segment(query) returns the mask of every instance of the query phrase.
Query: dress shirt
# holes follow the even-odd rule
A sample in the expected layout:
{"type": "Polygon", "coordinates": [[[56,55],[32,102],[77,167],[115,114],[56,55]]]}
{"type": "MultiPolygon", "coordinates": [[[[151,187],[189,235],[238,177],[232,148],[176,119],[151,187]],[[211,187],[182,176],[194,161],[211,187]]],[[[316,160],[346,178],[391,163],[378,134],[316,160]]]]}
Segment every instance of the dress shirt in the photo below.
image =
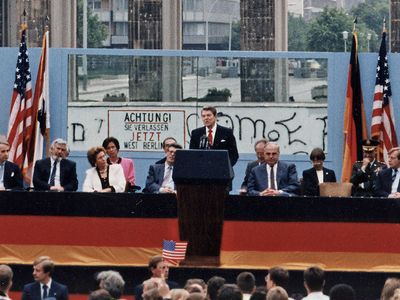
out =
{"type": "MultiPolygon", "coordinates": [[[[274,182],[275,190],[278,190],[277,179],[276,181],[277,170],[278,164],[276,164],[278,163],[274,164],[273,168],[274,174],[274,182]]],[[[266,164],[267,171],[268,177],[268,188],[271,188],[271,182],[270,177],[271,169],[270,165],[266,164]]]]}
{"type": "Polygon", "coordinates": [[[5,164],[5,160],[4,162],[0,164],[0,188],[4,188],[4,176],[5,164]]]}
{"type": "Polygon", "coordinates": [[[165,162],[164,177],[161,188],[160,188],[160,192],[162,192],[162,189],[167,187],[168,188],[175,190],[175,188],[174,183],[172,178],[173,172],[173,166],[169,165],[166,163],[165,162]]]}
{"type": "MultiPolygon", "coordinates": [[[[61,186],[60,181],[60,166],[61,158],[58,158],[57,161],[56,167],[56,171],[54,185],[57,186],[61,186]]],[[[50,173],[51,174],[53,169],[55,160],[51,157],[50,156],[51,166],[50,173]]],[[[49,185],[50,183],[50,179],[51,175],[50,175],[48,180],[49,185]]]]}
{"type": "MultiPolygon", "coordinates": [[[[49,292],[51,287],[52,279],[50,278],[49,282],[46,284],[47,288],[47,294],[48,296],[47,295],[48,299],[50,297],[50,293],[49,292]]],[[[41,298],[43,299],[43,288],[44,284],[42,283],[40,283],[41,298]]]]}
{"type": "Polygon", "coordinates": [[[318,176],[318,181],[319,183],[323,183],[324,181],[324,179],[323,170],[316,170],[317,178],[318,176]]]}

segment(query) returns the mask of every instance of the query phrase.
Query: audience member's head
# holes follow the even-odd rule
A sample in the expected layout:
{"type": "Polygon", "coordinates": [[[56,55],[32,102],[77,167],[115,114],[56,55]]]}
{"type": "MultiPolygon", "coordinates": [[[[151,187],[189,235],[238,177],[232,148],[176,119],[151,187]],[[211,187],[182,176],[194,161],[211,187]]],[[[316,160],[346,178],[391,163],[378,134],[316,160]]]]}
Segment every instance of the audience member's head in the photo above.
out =
{"type": "Polygon", "coordinates": [[[225,283],[226,282],[225,278],[223,278],[218,276],[214,276],[208,280],[207,285],[207,291],[208,299],[211,300],[216,300],[218,291],[225,283]]]}
{"type": "Polygon", "coordinates": [[[170,293],[170,296],[171,300],[186,300],[189,296],[189,292],[184,289],[172,289],[170,293]]]}
{"type": "Polygon", "coordinates": [[[281,267],[274,267],[270,269],[269,268],[268,274],[265,279],[266,281],[266,289],[268,290],[273,287],[278,286],[282,287],[285,289],[287,289],[289,281],[289,272],[285,269],[281,267]]]}
{"type": "Polygon", "coordinates": [[[200,292],[205,294],[206,292],[207,286],[204,280],[203,279],[195,278],[191,278],[186,281],[184,288],[186,290],[190,293],[200,292]]]}
{"type": "Polygon", "coordinates": [[[0,291],[6,294],[8,293],[8,291],[11,287],[12,285],[13,273],[12,269],[7,265],[3,264],[1,265],[0,266],[0,291]]]}
{"type": "Polygon", "coordinates": [[[98,289],[98,290],[91,292],[89,296],[88,300],[111,300],[113,299],[108,291],[104,289],[98,289]]]}
{"type": "Polygon", "coordinates": [[[119,272],[118,272],[110,270],[108,271],[104,271],[100,272],[97,276],[97,280],[99,281],[99,287],[108,291],[111,296],[115,299],[119,299],[122,296],[125,284],[125,282],[119,272]]]}
{"type": "Polygon", "coordinates": [[[266,300],[266,297],[267,293],[265,287],[266,286],[258,286],[253,293],[250,298],[250,300],[266,300]]]}
{"type": "Polygon", "coordinates": [[[322,290],[325,283],[325,276],[324,272],[320,267],[316,266],[313,266],[306,269],[303,276],[304,278],[304,285],[307,291],[307,293],[323,291],[322,290]]]}
{"type": "Polygon", "coordinates": [[[243,294],[250,294],[254,292],[256,286],[255,285],[255,277],[252,273],[248,272],[243,272],[239,274],[236,279],[236,283],[239,288],[243,294]]]}
{"type": "Polygon", "coordinates": [[[219,290],[217,296],[217,300],[242,300],[243,296],[242,293],[238,287],[234,284],[224,284],[219,290]]]}
{"type": "Polygon", "coordinates": [[[280,286],[275,286],[268,290],[266,299],[269,300],[288,300],[288,295],[285,289],[280,286]]]}
{"type": "Polygon", "coordinates": [[[330,291],[329,294],[329,299],[332,300],[354,300],[356,299],[354,290],[350,285],[344,284],[338,284],[334,286],[333,286],[330,291]]]}
{"type": "Polygon", "coordinates": [[[35,280],[36,281],[45,284],[49,281],[52,274],[54,270],[54,263],[49,256],[41,256],[37,258],[36,258],[34,262],[33,263],[33,276],[35,280]]]}
{"type": "Polygon", "coordinates": [[[169,270],[168,266],[163,260],[162,256],[160,255],[156,255],[152,257],[151,257],[149,261],[148,266],[150,273],[152,277],[163,277],[166,279],[168,278],[168,274],[169,270]]]}
{"type": "Polygon", "coordinates": [[[159,291],[158,288],[153,288],[145,291],[142,296],[143,298],[143,300],[163,300],[163,297],[161,296],[159,291]]]}
{"type": "Polygon", "coordinates": [[[400,300],[400,288],[396,289],[394,292],[394,296],[393,294],[392,300],[400,300]]]}
{"type": "Polygon", "coordinates": [[[393,298],[394,292],[397,288],[400,288],[400,278],[389,278],[386,280],[381,293],[381,300],[390,300],[392,296],[393,298]]]}

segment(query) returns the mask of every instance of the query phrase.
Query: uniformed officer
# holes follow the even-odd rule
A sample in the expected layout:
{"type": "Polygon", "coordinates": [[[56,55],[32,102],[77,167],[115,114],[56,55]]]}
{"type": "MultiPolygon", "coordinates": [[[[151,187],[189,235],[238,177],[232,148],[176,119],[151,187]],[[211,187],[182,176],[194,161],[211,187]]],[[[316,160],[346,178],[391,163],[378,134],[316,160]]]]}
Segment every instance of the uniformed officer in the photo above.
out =
{"type": "Polygon", "coordinates": [[[353,185],[352,195],[355,196],[369,197],[373,196],[373,183],[377,175],[382,169],[386,169],[387,167],[385,163],[376,160],[377,146],[380,144],[377,140],[368,139],[363,141],[362,145],[363,151],[363,157],[364,157],[362,161],[357,161],[353,166],[352,171],[352,175],[350,181],[353,185]]]}

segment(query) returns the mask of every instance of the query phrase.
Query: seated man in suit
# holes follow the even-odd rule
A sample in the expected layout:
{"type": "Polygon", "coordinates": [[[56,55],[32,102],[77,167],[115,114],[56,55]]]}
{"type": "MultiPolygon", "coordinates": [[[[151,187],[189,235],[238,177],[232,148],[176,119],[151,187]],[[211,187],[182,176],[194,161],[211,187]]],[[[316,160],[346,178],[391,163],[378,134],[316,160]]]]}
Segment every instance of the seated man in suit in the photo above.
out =
{"type": "Polygon", "coordinates": [[[0,137],[0,191],[2,190],[23,189],[23,184],[21,172],[18,165],[8,161],[9,150],[10,148],[9,144],[5,138],[6,137],[0,137]]]}
{"type": "Polygon", "coordinates": [[[23,287],[22,296],[22,300],[43,300],[47,298],[53,298],[57,300],[68,300],[68,290],[66,286],[57,282],[51,278],[54,268],[54,263],[49,256],[41,256],[36,259],[33,264],[33,275],[35,282],[27,284],[23,287]]]}
{"type": "Polygon", "coordinates": [[[78,183],[76,171],[76,163],[70,160],[64,158],[67,150],[67,142],[61,139],[57,139],[53,141],[50,150],[51,156],[47,158],[36,161],[34,169],[33,180],[34,189],[41,191],[76,191],[78,187],[78,183]]]}
{"type": "Polygon", "coordinates": [[[168,150],[166,158],[166,162],[163,164],[156,164],[149,167],[148,175],[146,179],[145,190],[146,192],[155,193],[176,193],[175,186],[172,178],[174,161],[175,161],[175,154],[177,149],[182,149],[182,146],[178,144],[171,144],[168,148],[168,150]]]}
{"type": "Polygon", "coordinates": [[[268,142],[265,148],[264,154],[266,163],[253,168],[250,174],[248,184],[248,194],[252,196],[289,196],[297,193],[299,186],[296,168],[294,164],[279,161],[280,151],[279,145],[273,142],[268,142]]]}
{"type": "Polygon", "coordinates": [[[255,160],[251,162],[249,162],[246,168],[245,175],[243,182],[241,186],[240,193],[242,195],[246,195],[247,193],[247,188],[248,180],[251,170],[255,167],[262,164],[265,160],[264,157],[264,153],[265,145],[269,142],[265,139],[261,139],[255,142],[254,149],[256,154],[257,160],[255,160]]]}
{"type": "Polygon", "coordinates": [[[313,196],[319,196],[320,194],[319,188],[319,184],[325,182],[336,182],[336,177],[334,171],[326,168],[323,165],[325,158],[325,154],[321,148],[314,148],[310,154],[310,159],[313,165],[313,167],[309,169],[303,171],[303,191],[304,195],[313,196]]]}
{"type": "Polygon", "coordinates": [[[352,173],[350,181],[353,185],[352,192],[352,196],[367,197],[372,197],[374,192],[373,190],[374,180],[375,182],[378,173],[382,170],[387,168],[386,164],[377,160],[376,158],[377,152],[377,147],[380,142],[372,139],[368,139],[363,141],[362,145],[363,153],[363,160],[355,162],[352,169],[352,173]]]}
{"type": "Polygon", "coordinates": [[[239,156],[234,135],[232,129],[218,125],[217,124],[217,111],[215,107],[207,106],[202,108],[201,112],[201,116],[204,126],[196,129],[192,131],[191,135],[190,144],[190,149],[205,149],[224,150],[228,150],[230,161],[232,166],[234,166],[238,160],[239,156]]]}
{"type": "Polygon", "coordinates": [[[400,198],[400,188],[399,184],[400,180],[400,148],[396,147],[391,149],[388,154],[388,162],[389,168],[383,170],[379,172],[374,183],[374,196],[383,197],[396,198],[400,198]]]}

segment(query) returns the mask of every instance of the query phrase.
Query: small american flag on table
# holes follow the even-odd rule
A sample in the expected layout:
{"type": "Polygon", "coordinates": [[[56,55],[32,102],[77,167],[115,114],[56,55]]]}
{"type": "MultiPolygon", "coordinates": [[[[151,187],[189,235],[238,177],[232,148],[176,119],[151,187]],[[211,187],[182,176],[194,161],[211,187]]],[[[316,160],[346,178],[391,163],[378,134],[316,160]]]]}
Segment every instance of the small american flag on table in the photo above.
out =
{"type": "Polygon", "coordinates": [[[174,265],[179,265],[180,261],[184,260],[187,248],[187,242],[176,242],[172,240],[163,240],[163,249],[162,256],[164,260],[174,265]]]}

